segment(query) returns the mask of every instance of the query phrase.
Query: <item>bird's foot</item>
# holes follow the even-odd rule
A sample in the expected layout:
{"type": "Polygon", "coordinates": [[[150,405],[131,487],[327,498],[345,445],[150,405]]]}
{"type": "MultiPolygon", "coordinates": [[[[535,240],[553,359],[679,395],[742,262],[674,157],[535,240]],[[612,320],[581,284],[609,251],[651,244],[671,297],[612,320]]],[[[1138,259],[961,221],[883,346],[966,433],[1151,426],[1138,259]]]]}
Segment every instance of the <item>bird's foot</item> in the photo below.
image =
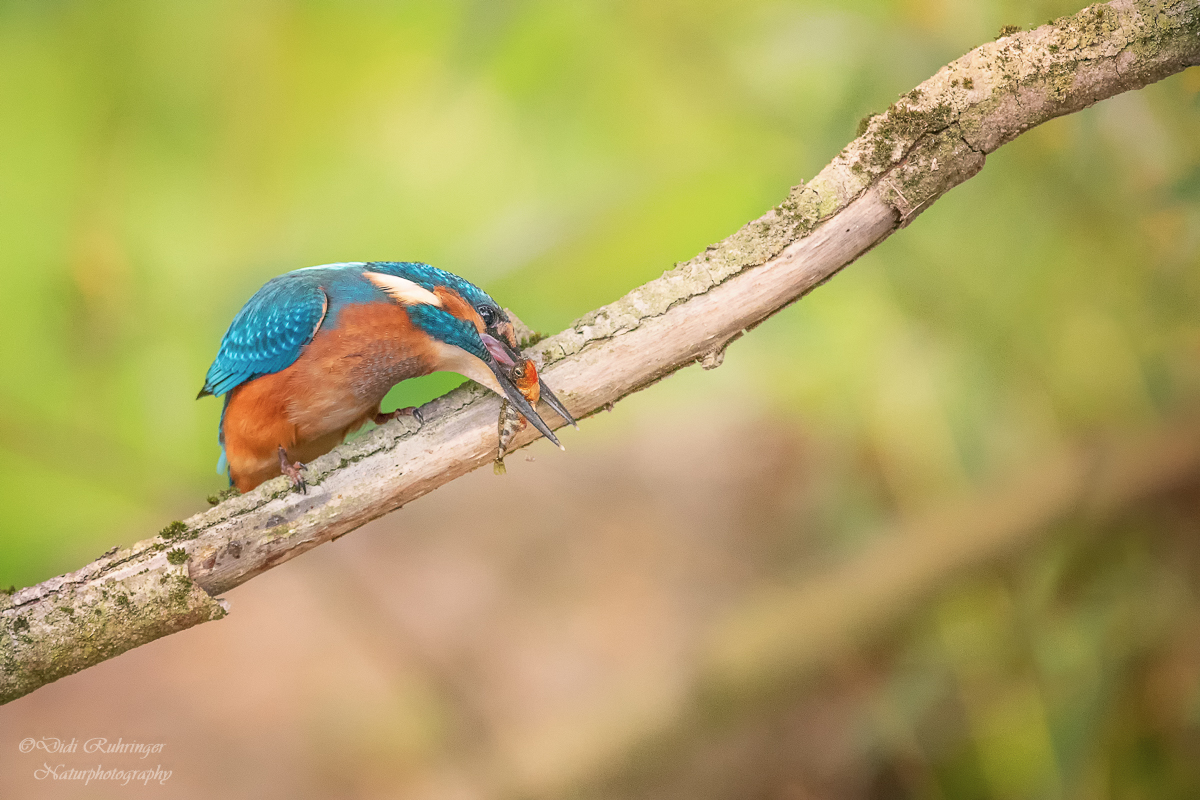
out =
{"type": "Polygon", "coordinates": [[[281,445],[278,449],[281,473],[291,479],[292,488],[299,491],[303,494],[307,494],[307,485],[301,472],[306,466],[300,462],[290,462],[283,447],[281,445]]]}
{"type": "Polygon", "coordinates": [[[418,408],[414,406],[399,408],[392,412],[376,414],[373,421],[378,425],[382,425],[394,419],[404,416],[410,416],[414,418],[420,426],[424,424],[423,416],[418,408]]]}

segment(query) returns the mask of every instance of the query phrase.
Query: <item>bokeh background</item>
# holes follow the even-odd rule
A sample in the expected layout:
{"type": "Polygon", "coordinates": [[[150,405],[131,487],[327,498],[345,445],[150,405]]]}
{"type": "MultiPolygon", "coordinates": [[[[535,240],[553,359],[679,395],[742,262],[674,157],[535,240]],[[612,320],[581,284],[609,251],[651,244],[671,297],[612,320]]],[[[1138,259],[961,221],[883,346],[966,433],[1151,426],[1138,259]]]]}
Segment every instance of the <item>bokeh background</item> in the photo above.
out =
{"type": "MultiPolygon", "coordinates": [[[[136,650],[0,708],[0,796],[127,796],[133,787],[69,786],[32,777],[49,755],[17,752],[27,735],[164,742],[162,796],[249,798],[1187,798],[1200,793],[1200,260],[1200,70],[1195,69],[1034,130],[990,157],[985,170],[822,288],[732,345],[720,370],[688,369],[566,434],[567,454],[537,444],[510,458],[506,478],[482,470],[231,592],[232,616],[136,650]]],[[[476,281],[536,329],[552,333],[761,215],[853,138],[857,123],[1008,24],[1031,27],[1080,8],[1080,0],[732,0],[167,3],[116,0],[0,4],[0,587],[38,583],[198,510],[222,483],[215,473],[218,401],[193,399],[228,321],[259,284],[283,271],[333,260],[424,259],[476,281]]],[[[462,380],[443,374],[393,390],[391,406],[426,401],[462,380]]],[[[155,766],[113,755],[107,766],[155,766]]]]}

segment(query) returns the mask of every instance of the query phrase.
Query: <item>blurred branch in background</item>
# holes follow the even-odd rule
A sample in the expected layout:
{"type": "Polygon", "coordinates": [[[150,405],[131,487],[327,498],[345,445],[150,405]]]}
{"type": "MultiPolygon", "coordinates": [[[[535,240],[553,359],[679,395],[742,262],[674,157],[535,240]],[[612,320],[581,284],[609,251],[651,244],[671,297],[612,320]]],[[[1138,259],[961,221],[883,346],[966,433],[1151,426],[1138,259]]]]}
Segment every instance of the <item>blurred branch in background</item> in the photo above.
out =
{"type": "MultiPolygon", "coordinates": [[[[1188,0],[1151,7],[1121,1],[1099,5],[1025,33],[1009,33],[951,63],[883,113],[865,121],[863,133],[809,184],[796,187],[784,203],[702,254],[533,348],[547,362],[546,378],[577,416],[587,415],[695,361],[716,367],[727,343],[816,286],[928,208],[939,196],[981,170],[985,155],[1037,124],[1162,78],[1200,62],[1200,0],[1188,0]]],[[[290,494],[280,480],[164,530],[163,534],[107,556],[79,571],[15,593],[0,605],[7,636],[0,638],[0,699],[8,700],[157,637],[224,614],[211,598],[276,565],[386,513],[491,460],[497,402],[472,389],[461,389],[429,405],[424,426],[392,424],[313,463],[310,473],[315,491],[304,497],[290,494]]]]}
{"type": "MultiPolygon", "coordinates": [[[[1183,420],[1138,437],[1121,437],[1071,448],[991,489],[978,492],[911,519],[897,521],[893,529],[838,567],[790,584],[775,584],[744,597],[708,630],[691,689],[662,729],[638,731],[633,722],[621,742],[596,743],[592,776],[573,774],[560,785],[539,788],[548,797],[559,796],[565,786],[592,786],[598,796],[742,797],[744,788],[708,786],[696,773],[705,774],[704,755],[741,731],[781,717],[796,704],[813,704],[812,693],[822,678],[860,660],[861,656],[935,600],[974,575],[985,575],[1037,548],[1049,537],[1076,524],[1100,537],[1113,532],[1112,522],[1139,506],[1154,505],[1200,483],[1200,420],[1183,420]]],[[[732,770],[727,762],[711,774],[757,775],[765,781],[772,771],[752,762],[732,770]]],[[[785,748],[764,747],[757,758],[768,758],[785,748]]],[[[831,740],[849,733],[828,731],[831,740]]]]}

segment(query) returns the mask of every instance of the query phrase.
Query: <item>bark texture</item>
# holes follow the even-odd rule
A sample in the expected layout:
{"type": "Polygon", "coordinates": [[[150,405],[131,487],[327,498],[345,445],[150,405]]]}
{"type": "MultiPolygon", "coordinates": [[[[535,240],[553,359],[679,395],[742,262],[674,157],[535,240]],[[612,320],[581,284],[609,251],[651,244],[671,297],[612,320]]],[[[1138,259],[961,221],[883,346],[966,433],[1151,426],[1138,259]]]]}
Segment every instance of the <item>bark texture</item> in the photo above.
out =
{"type": "MultiPolygon", "coordinates": [[[[546,381],[577,417],[584,417],[691,363],[718,366],[728,343],[827,279],[908,222],[948,190],[979,172],[988,153],[1035,125],[1125,91],[1137,89],[1200,62],[1200,0],[1114,0],[1030,31],[1004,36],[947,65],[884,112],[864,121],[862,133],[810,182],[794,187],[785,201],[723,241],[531,348],[528,354],[543,360],[546,381]]],[[[0,703],[137,646],[226,613],[216,596],[313,547],[336,538],[492,460],[499,399],[472,385],[437,399],[422,409],[425,421],[396,420],[310,464],[308,495],[291,494],[282,478],[165,529],[160,534],[104,556],[80,570],[0,598],[0,703]]],[[[515,447],[533,440],[532,430],[516,438],[515,447]]]]}

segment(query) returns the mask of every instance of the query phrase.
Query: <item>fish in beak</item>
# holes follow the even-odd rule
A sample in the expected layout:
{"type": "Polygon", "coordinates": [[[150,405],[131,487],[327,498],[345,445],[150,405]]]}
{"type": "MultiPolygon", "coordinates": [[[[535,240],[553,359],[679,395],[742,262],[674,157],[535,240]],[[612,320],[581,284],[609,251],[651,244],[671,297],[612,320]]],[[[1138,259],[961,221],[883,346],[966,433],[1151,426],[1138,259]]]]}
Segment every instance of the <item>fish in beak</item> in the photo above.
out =
{"type": "MultiPolygon", "coordinates": [[[[524,360],[524,356],[516,349],[512,325],[507,322],[501,322],[492,329],[495,335],[485,334],[485,346],[490,338],[495,344],[498,351],[502,351],[502,357],[493,352],[492,346],[488,345],[489,352],[498,360],[504,359],[509,367],[524,360]]],[[[557,414],[577,430],[578,425],[575,419],[539,376],[540,396],[557,414]]]]}
{"type": "MultiPolygon", "coordinates": [[[[525,360],[503,341],[487,333],[479,334],[490,356],[487,362],[509,402],[549,440],[561,449],[565,448],[516,385],[510,376],[510,372],[517,363],[517,359],[525,360]]],[[[563,416],[574,425],[574,421],[568,414],[563,416]]],[[[544,384],[540,385],[542,392],[547,393],[544,384]]],[[[551,405],[558,412],[558,407],[553,403],[551,405]]],[[[547,394],[541,396],[549,402],[547,394]]]]}

